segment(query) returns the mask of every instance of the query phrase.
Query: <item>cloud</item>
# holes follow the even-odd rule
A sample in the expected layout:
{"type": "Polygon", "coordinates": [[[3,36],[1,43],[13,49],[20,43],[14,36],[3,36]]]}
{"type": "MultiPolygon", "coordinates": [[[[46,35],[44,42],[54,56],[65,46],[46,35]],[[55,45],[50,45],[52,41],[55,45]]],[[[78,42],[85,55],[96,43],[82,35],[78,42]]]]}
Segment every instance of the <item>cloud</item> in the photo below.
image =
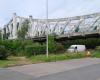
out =
{"type": "Polygon", "coordinates": [[[78,1],[74,0],[66,0],[65,4],[64,2],[65,6],[64,4],[63,7],[60,8],[50,14],[50,17],[53,18],[60,18],[64,17],[62,18],[66,17],[77,16],[82,15],[89,14],[97,12],[100,12],[100,8],[99,1],[97,0],[91,0],[93,1],[89,0],[76,0],[78,1]]]}
{"type": "MultiPolygon", "coordinates": [[[[2,26],[8,22],[9,22],[10,18],[11,20],[12,14],[12,13],[16,12],[19,16],[28,17],[30,15],[32,15],[34,19],[35,18],[45,18],[46,16],[46,0],[0,0],[0,25],[2,26]]],[[[100,12],[100,9],[99,0],[49,0],[49,18],[62,18],[72,16],[74,16],[88,14],[98,12],[100,12]]]]}

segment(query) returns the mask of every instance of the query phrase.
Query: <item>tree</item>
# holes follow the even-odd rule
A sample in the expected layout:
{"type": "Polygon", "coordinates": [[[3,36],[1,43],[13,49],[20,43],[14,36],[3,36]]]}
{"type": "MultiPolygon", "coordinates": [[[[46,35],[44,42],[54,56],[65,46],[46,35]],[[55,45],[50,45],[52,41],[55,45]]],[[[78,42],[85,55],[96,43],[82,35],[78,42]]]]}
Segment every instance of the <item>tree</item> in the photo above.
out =
{"type": "Polygon", "coordinates": [[[21,29],[19,31],[18,29],[17,36],[18,34],[18,39],[25,39],[25,37],[27,34],[29,26],[29,22],[30,21],[26,20],[22,23],[21,29]]]}
{"type": "Polygon", "coordinates": [[[54,36],[48,36],[48,49],[50,53],[52,53],[56,51],[57,47],[56,43],[54,39],[54,36]]]}

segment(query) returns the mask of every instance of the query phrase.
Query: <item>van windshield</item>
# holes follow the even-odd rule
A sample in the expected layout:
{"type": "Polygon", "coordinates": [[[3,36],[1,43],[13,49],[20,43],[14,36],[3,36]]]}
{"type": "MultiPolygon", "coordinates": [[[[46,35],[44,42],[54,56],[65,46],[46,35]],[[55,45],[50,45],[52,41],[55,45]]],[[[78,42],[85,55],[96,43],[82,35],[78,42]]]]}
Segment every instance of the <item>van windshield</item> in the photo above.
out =
{"type": "Polygon", "coordinates": [[[71,46],[70,49],[75,49],[75,47],[71,46]]]}

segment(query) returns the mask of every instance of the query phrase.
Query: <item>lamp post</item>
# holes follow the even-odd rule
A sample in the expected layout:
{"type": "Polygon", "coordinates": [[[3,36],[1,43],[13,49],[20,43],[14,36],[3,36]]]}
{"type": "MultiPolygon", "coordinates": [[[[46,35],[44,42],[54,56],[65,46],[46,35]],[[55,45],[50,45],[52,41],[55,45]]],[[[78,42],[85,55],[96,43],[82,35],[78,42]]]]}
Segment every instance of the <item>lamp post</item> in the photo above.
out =
{"type": "Polygon", "coordinates": [[[48,0],[46,0],[46,55],[48,59],[48,52],[49,54],[48,47],[48,0]]]}
{"type": "Polygon", "coordinates": [[[47,28],[46,33],[46,55],[48,59],[48,52],[49,54],[48,47],[48,0],[46,0],[46,30],[47,28]]]}

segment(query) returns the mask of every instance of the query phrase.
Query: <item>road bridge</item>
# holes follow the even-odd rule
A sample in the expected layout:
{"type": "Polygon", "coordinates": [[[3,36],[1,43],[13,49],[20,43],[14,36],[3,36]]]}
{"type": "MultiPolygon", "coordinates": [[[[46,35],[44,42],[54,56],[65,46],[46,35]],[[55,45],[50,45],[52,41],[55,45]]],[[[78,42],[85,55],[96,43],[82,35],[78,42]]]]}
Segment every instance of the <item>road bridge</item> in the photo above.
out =
{"type": "Polygon", "coordinates": [[[18,14],[14,13],[12,19],[6,24],[2,30],[2,34],[5,35],[3,34],[7,35],[7,38],[10,39],[17,39],[18,37],[17,33],[18,31],[19,30],[20,30],[24,21],[27,20],[29,21],[28,25],[29,25],[27,33],[26,38],[37,39],[45,39],[47,33],[49,34],[47,35],[52,35],[57,37],[58,38],[69,37],[67,38],[72,37],[82,36],[91,35],[98,34],[99,36],[100,32],[100,13],[96,13],[92,14],[79,16],[64,18],[52,19],[48,19],[48,25],[46,19],[35,19],[31,16],[28,17],[30,18],[26,18],[18,16],[16,15],[18,14]]]}

